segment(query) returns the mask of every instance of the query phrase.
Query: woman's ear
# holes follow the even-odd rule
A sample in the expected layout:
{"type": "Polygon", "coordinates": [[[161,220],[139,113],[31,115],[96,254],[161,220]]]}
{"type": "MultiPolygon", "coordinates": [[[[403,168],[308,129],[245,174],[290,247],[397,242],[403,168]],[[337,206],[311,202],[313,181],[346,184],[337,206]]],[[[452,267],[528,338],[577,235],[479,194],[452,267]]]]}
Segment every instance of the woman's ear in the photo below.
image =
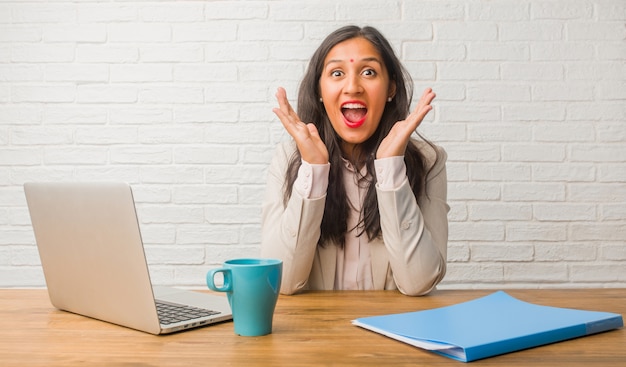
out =
{"type": "Polygon", "coordinates": [[[390,84],[388,94],[388,100],[392,100],[395,96],[396,92],[396,85],[395,81],[390,81],[390,84]]]}

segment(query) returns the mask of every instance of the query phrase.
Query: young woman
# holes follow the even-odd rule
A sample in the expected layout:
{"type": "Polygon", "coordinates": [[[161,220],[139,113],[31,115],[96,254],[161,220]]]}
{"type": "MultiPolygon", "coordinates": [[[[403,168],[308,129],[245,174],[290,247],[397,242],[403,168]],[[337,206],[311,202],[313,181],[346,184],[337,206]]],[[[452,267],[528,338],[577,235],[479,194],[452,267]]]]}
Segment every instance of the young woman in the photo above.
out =
{"type": "Polygon", "coordinates": [[[410,138],[431,108],[430,102],[436,97],[430,88],[425,90],[415,109],[411,113],[412,82],[387,40],[375,28],[348,26],[339,29],[328,36],[313,55],[299,90],[297,114],[292,108],[282,87],[276,94],[279,107],[273,110],[293,140],[279,145],[270,164],[262,217],[262,256],[283,259],[282,294],[292,294],[304,289],[335,290],[369,290],[398,289],[406,295],[423,295],[435,288],[445,274],[448,230],[447,185],[444,150],[422,139],[410,138]]]}

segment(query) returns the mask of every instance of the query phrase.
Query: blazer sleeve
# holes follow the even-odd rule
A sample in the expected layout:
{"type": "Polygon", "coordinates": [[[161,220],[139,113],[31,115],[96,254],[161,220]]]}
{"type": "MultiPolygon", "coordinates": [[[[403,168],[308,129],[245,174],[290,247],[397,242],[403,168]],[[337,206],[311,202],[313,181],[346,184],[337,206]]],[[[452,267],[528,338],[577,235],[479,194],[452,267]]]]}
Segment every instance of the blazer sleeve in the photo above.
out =
{"type": "Polygon", "coordinates": [[[446,269],[448,226],[447,216],[449,209],[447,202],[446,152],[441,147],[436,147],[437,155],[432,152],[432,168],[426,181],[425,194],[416,199],[407,180],[396,190],[385,190],[377,189],[383,241],[389,254],[389,262],[393,275],[394,280],[399,290],[406,295],[423,295],[429,293],[443,279],[446,269]]]}
{"type": "Polygon", "coordinates": [[[309,277],[313,263],[320,234],[320,227],[324,210],[326,196],[315,199],[305,199],[294,190],[286,206],[283,203],[284,182],[289,160],[297,148],[293,142],[278,144],[269,167],[265,196],[263,201],[261,223],[262,227],[261,252],[262,257],[279,259],[283,261],[283,272],[281,286],[281,294],[294,294],[305,286],[309,277]]]}

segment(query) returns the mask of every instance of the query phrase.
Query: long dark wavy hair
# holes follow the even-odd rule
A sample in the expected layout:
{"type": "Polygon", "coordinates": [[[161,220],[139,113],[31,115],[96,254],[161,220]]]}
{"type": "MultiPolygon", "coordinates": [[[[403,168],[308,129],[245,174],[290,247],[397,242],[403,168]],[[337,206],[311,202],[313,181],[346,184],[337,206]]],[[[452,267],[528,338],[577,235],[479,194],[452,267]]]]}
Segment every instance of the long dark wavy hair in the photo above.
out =
{"type": "MultiPolygon", "coordinates": [[[[343,178],[343,159],[351,159],[354,167],[366,166],[367,175],[358,179],[359,185],[367,188],[358,226],[358,235],[367,234],[369,240],[379,237],[381,233],[380,218],[375,187],[376,179],[374,164],[375,154],[380,144],[395,123],[406,118],[410,112],[413,89],[412,79],[395,54],[390,44],[378,30],[372,27],[360,27],[351,25],[340,28],[326,37],[312,57],[299,88],[297,112],[301,121],[314,123],[329,152],[330,170],[329,182],[321,228],[321,234],[318,245],[331,242],[341,247],[345,246],[345,235],[351,228],[347,228],[347,220],[350,209],[343,178]],[[359,157],[342,157],[341,138],[334,130],[323,105],[320,101],[321,94],[319,84],[326,56],[335,45],[360,36],[371,42],[381,56],[388,73],[390,82],[395,82],[396,90],[393,99],[386,104],[380,123],[373,136],[361,144],[359,157]]],[[[407,146],[404,159],[406,164],[408,180],[416,199],[423,190],[427,173],[424,157],[416,145],[411,142],[407,146]]],[[[285,206],[291,195],[301,161],[301,155],[297,150],[290,161],[285,178],[284,199],[285,206]]]]}

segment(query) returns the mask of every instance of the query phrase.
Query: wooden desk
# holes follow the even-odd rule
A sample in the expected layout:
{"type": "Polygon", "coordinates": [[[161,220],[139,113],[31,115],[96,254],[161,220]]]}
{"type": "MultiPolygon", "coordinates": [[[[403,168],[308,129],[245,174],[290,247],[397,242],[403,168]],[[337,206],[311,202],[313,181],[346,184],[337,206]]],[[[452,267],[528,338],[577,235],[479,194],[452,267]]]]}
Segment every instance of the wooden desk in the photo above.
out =
{"type": "MultiPolygon", "coordinates": [[[[273,334],[261,337],[243,337],[234,335],[232,322],[220,324],[167,336],[156,336],[94,320],[54,309],[50,304],[45,290],[27,290],[1,289],[0,294],[0,366],[140,365],[145,366],[236,366],[240,365],[297,366],[363,366],[438,365],[462,366],[462,363],[425,351],[351,325],[350,321],[358,317],[396,312],[405,312],[444,306],[473,299],[492,292],[488,290],[435,291],[429,296],[416,298],[404,296],[396,292],[314,292],[293,296],[280,296],[275,316],[273,334]]],[[[620,366],[626,366],[626,329],[621,329],[473,362],[472,366],[620,366]]],[[[526,301],[553,306],[585,309],[626,314],[626,289],[590,289],[586,290],[509,290],[509,294],[526,301]]]]}

